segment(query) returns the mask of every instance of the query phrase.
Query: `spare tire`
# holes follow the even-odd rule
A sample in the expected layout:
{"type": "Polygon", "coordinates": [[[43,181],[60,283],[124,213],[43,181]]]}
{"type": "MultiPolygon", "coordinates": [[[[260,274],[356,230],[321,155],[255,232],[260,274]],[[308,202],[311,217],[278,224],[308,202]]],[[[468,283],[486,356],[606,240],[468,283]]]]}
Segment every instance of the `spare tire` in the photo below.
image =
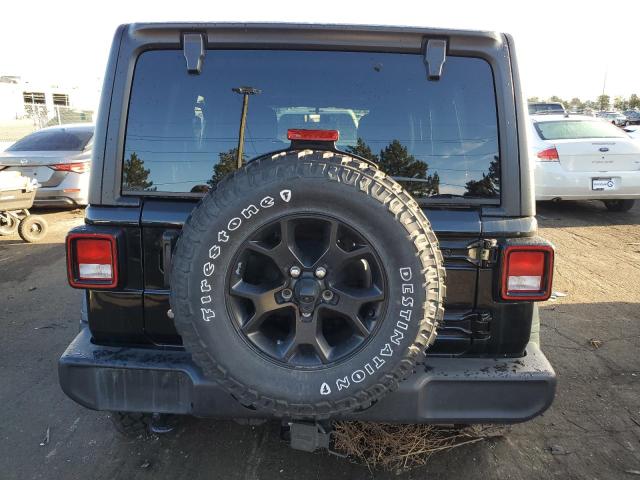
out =
{"type": "Polygon", "coordinates": [[[434,341],[438,322],[442,319],[445,288],[441,253],[429,222],[415,200],[396,182],[369,163],[348,155],[329,151],[293,150],[258,158],[222,180],[191,213],[178,240],[172,262],[170,299],[176,327],[186,348],[207,377],[214,379],[242,404],[280,417],[322,419],[347,411],[366,408],[409,375],[427,347],[434,341]]]}

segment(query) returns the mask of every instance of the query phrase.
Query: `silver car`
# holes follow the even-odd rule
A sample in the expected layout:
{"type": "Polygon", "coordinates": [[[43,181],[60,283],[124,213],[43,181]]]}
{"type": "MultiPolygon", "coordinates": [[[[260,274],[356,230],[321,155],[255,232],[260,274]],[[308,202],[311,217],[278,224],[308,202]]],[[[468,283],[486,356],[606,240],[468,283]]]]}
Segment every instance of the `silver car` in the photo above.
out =
{"type": "Polygon", "coordinates": [[[626,116],[618,112],[598,112],[595,117],[601,118],[617,126],[624,126],[627,122],[626,116]]]}
{"type": "Polygon", "coordinates": [[[0,170],[16,170],[38,182],[40,186],[36,194],[35,206],[81,206],[87,204],[92,144],[94,124],[78,124],[76,125],[65,125],[45,128],[28,135],[15,143],[6,150],[0,153],[0,170]]]}

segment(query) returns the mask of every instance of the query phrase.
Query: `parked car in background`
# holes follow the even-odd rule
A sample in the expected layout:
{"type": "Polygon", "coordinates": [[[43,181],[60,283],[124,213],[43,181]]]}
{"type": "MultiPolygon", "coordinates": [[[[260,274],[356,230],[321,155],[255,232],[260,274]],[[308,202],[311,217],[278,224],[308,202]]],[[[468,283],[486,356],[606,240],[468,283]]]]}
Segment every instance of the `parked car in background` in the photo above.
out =
{"type": "Polygon", "coordinates": [[[574,110],[570,110],[568,113],[571,115],[580,115],[592,117],[596,117],[596,112],[590,109],[576,109],[574,110]]]}
{"type": "Polygon", "coordinates": [[[608,209],[614,211],[626,211],[632,208],[635,199],[640,198],[640,143],[633,140],[622,129],[601,120],[583,116],[566,117],[558,115],[554,116],[531,116],[530,147],[532,158],[536,160],[535,173],[536,200],[602,200],[608,209]]]}
{"type": "Polygon", "coordinates": [[[615,112],[609,111],[611,112],[597,112],[596,117],[606,120],[611,123],[618,126],[622,126],[626,125],[627,121],[627,117],[619,112],[615,112]]]}
{"type": "Polygon", "coordinates": [[[562,103],[556,102],[535,102],[528,104],[528,108],[529,114],[563,114],[567,113],[562,103]]]}
{"type": "Polygon", "coordinates": [[[628,110],[624,112],[623,112],[627,120],[627,125],[633,124],[632,125],[640,124],[640,111],[636,110],[628,110]]]}
{"type": "Polygon", "coordinates": [[[26,176],[36,180],[39,184],[34,205],[59,207],[70,206],[82,206],[87,204],[92,144],[94,124],[75,124],[44,128],[28,135],[15,143],[6,150],[0,153],[0,170],[16,170],[26,176]]]}

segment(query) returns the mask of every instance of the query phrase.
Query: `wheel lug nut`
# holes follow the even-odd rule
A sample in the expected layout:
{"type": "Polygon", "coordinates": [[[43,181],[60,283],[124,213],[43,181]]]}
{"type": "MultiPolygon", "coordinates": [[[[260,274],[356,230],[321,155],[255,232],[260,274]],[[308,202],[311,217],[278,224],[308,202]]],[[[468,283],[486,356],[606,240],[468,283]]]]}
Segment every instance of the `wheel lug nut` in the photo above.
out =
{"type": "Polygon", "coordinates": [[[315,271],[315,276],[319,279],[323,279],[326,275],[326,269],[323,267],[318,267],[315,271]]]}
{"type": "Polygon", "coordinates": [[[331,301],[334,297],[334,295],[332,291],[328,290],[324,290],[322,293],[322,299],[328,302],[331,301]]]}
{"type": "Polygon", "coordinates": [[[281,294],[282,298],[286,301],[290,300],[292,298],[293,294],[292,290],[288,288],[286,288],[282,290],[281,294]]]}
{"type": "Polygon", "coordinates": [[[300,277],[301,271],[300,267],[296,266],[292,266],[289,271],[291,277],[296,278],[300,277]]]}

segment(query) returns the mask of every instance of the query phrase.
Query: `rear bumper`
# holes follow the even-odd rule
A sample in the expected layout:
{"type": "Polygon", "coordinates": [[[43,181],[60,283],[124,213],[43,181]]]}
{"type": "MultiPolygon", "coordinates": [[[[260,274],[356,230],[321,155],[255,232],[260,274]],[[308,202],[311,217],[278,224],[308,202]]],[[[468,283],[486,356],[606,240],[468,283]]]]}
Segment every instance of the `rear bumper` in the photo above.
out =
{"type": "Polygon", "coordinates": [[[550,162],[543,165],[537,163],[535,173],[535,191],[536,200],[550,200],[558,198],[564,200],[615,199],[640,199],[640,170],[632,171],[590,172],[564,170],[560,164],[550,162]],[[593,178],[611,178],[614,184],[614,189],[605,191],[593,191],[591,182],[593,178]]]}
{"type": "Polygon", "coordinates": [[[34,205],[40,207],[54,207],[77,206],[88,205],[88,198],[86,189],[79,191],[65,191],[65,189],[51,188],[41,188],[37,190],[34,205]]]}
{"type": "MultiPolygon", "coordinates": [[[[395,391],[390,393],[366,411],[344,414],[340,419],[411,423],[513,423],[531,419],[546,410],[553,401],[556,384],[555,373],[546,358],[535,344],[529,343],[526,357],[515,359],[428,358],[424,364],[395,391]]],[[[105,347],[91,344],[89,329],[84,327],[59,360],[59,378],[63,391],[72,399],[85,407],[97,410],[189,414],[202,417],[233,418],[267,417],[264,413],[244,407],[212,381],[204,377],[187,352],[150,349],[105,347]]]]}

